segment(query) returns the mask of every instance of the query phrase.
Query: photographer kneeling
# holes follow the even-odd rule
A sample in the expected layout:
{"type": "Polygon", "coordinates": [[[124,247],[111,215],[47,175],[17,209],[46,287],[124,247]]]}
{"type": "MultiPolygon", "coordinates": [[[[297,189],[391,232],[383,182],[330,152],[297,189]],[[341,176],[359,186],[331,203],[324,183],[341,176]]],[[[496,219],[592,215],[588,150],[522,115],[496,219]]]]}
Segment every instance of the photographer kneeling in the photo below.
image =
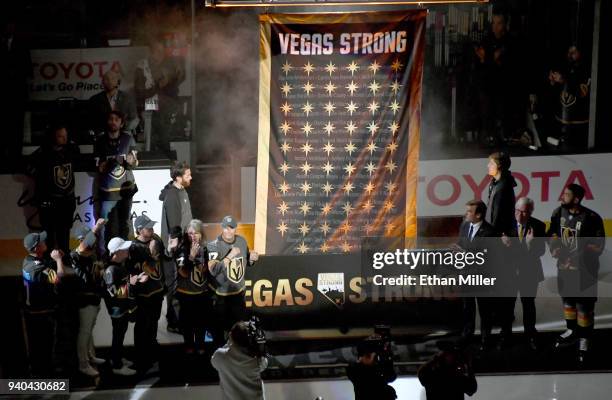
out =
{"type": "Polygon", "coordinates": [[[251,400],[264,399],[263,382],[260,374],[267,368],[268,362],[264,349],[265,337],[262,330],[258,328],[255,319],[248,322],[240,321],[234,324],[230,331],[227,343],[215,351],[211,359],[211,364],[219,372],[220,384],[224,400],[251,400]]]}
{"type": "Polygon", "coordinates": [[[357,346],[357,353],[358,359],[356,363],[351,363],[347,368],[347,376],[354,386],[355,400],[377,399],[378,400],[391,400],[397,398],[395,389],[388,384],[396,379],[396,374],[394,370],[393,357],[390,346],[390,341],[384,341],[382,336],[375,334],[367,338],[357,346]]]}
{"type": "Polygon", "coordinates": [[[423,386],[425,387],[427,400],[462,400],[465,398],[464,393],[471,397],[477,390],[477,382],[469,360],[466,356],[463,349],[454,344],[440,341],[438,345],[441,351],[435,355],[432,359],[420,367],[418,371],[418,378],[423,386]]]}

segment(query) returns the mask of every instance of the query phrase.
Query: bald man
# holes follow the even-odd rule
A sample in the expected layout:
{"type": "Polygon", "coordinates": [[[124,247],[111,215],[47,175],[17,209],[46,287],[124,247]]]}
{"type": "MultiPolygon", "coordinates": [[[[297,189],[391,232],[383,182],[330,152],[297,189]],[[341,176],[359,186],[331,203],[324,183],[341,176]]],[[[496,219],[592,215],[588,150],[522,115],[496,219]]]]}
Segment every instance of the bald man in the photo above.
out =
{"type": "Polygon", "coordinates": [[[125,129],[131,131],[137,126],[139,121],[137,115],[134,99],[125,92],[120,90],[121,78],[121,74],[113,70],[109,70],[102,76],[102,85],[104,90],[89,98],[89,108],[91,128],[94,132],[99,133],[105,130],[107,122],[107,117],[110,111],[120,111],[125,117],[125,129]]]}

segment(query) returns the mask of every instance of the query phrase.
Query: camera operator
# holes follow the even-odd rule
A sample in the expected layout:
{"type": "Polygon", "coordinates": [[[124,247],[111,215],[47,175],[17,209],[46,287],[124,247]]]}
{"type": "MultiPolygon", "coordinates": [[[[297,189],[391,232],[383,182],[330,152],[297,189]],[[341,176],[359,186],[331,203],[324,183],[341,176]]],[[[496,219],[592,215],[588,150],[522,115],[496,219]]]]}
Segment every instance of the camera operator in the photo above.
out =
{"type": "Polygon", "coordinates": [[[422,385],[425,387],[427,400],[444,399],[442,400],[464,399],[464,394],[471,396],[477,391],[477,383],[471,366],[460,349],[452,345],[447,345],[440,343],[441,351],[432,359],[423,365],[418,371],[418,377],[422,385]]]}
{"type": "Polygon", "coordinates": [[[397,397],[395,390],[388,384],[396,379],[396,374],[394,370],[391,348],[391,342],[384,340],[382,336],[375,334],[367,338],[357,346],[357,353],[358,359],[356,363],[351,363],[347,368],[347,376],[354,386],[355,400],[377,399],[381,400],[396,399],[397,397]]]}
{"type": "Polygon", "coordinates": [[[258,328],[256,320],[252,320],[248,322],[242,321],[235,323],[231,329],[227,343],[222,347],[216,350],[211,359],[211,364],[219,372],[220,383],[222,394],[224,400],[248,400],[265,399],[261,374],[267,367],[268,361],[264,351],[265,337],[262,330],[258,328]]]}

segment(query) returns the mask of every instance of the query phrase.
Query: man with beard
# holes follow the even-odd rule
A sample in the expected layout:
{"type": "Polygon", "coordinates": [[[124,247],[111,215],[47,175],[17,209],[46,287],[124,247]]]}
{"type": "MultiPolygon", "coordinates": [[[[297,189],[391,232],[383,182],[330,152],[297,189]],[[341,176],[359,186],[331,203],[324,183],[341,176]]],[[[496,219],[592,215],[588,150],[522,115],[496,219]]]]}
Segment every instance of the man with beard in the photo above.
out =
{"type": "MultiPolygon", "coordinates": [[[[163,202],[161,225],[161,237],[167,247],[170,233],[173,229],[179,227],[183,233],[192,219],[192,214],[189,196],[186,190],[190,185],[192,177],[189,165],[185,162],[176,162],[171,169],[170,174],[172,179],[162,190],[159,197],[163,202]]],[[[167,321],[167,330],[175,333],[179,333],[179,303],[175,296],[177,278],[175,264],[168,262],[164,264],[164,272],[166,279],[166,284],[169,290],[166,295],[167,309],[166,317],[167,321]]]]}
{"type": "MultiPolygon", "coordinates": [[[[127,132],[122,131],[124,120],[123,114],[117,111],[112,111],[108,114],[107,125],[107,131],[98,137],[94,146],[94,154],[98,168],[96,201],[99,201],[99,217],[108,221],[101,230],[104,240],[99,241],[105,246],[112,237],[120,237],[126,240],[129,233],[129,223],[133,196],[138,191],[132,171],[138,164],[135,139],[127,132]]],[[[103,246],[99,246],[102,254],[104,251],[103,246]]]]}
{"type": "Polygon", "coordinates": [[[567,330],[558,337],[555,344],[556,348],[565,347],[575,344],[578,340],[578,359],[580,363],[584,363],[590,347],[590,339],[594,326],[594,306],[597,299],[597,284],[599,268],[599,257],[605,248],[605,232],[602,219],[597,213],[583,206],[581,202],[585,195],[585,190],[582,186],[575,184],[570,184],[564,190],[562,197],[561,206],[553,211],[549,230],[551,255],[557,259],[559,292],[562,297],[567,330]]]}
{"type": "Polygon", "coordinates": [[[78,146],[68,140],[68,133],[65,125],[58,124],[51,129],[48,142],[35,151],[30,157],[31,161],[27,172],[34,177],[36,186],[35,197],[38,208],[40,223],[43,230],[47,232],[47,242],[49,249],[60,249],[68,255],[70,230],[72,226],[76,203],[74,189],[75,184],[74,175],[75,164],[80,153],[78,146]]]}

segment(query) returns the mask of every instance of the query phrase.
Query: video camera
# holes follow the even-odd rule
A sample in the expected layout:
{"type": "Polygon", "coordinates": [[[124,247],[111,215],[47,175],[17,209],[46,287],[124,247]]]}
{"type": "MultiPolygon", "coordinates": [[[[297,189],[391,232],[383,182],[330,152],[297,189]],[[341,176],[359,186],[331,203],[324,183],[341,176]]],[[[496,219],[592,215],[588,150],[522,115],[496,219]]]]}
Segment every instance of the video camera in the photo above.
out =
{"type": "Polygon", "coordinates": [[[358,345],[357,349],[358,355],[370,353],[375,353],[377,363],[382,364],[393,364],[393,359],[392,340],[389,326],[385,325],[376,325],[374,328],[374,334],[370,336],[358,345]]]}
{"type": "Polygon", "coordinates": [[[250,320],[246,322],[248,330],[247,334],[248,340],[248,349],[250,353],[256,357],[267,357],[266,340],[265,333],[261,326],[261,322],[259,318],[254,315],[250,320]]]}

